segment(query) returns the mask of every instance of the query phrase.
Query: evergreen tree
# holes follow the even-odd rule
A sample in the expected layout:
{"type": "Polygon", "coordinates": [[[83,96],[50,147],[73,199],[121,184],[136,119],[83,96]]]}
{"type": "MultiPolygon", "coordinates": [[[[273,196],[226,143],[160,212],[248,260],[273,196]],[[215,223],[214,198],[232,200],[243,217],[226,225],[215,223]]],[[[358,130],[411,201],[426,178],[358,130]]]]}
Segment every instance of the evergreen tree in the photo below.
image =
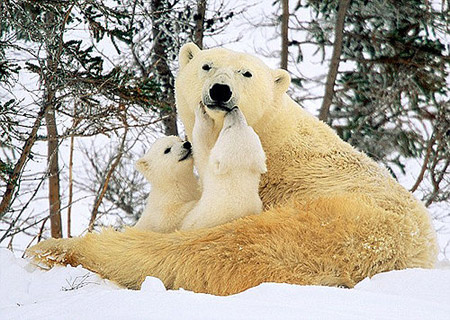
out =
{"type": "MultiPolygon", "coordinates": [[[[153,117],[142,117],[138,115],[159,107],[161,90],[159,85],[151,78],[142,78],[120,66],[104,68],[108,58],[94,52],[95,43],[109,36],[118,51],[120,43],[130,43],[134,30],[126,27],[129,16],[121,11],[98,2],[54,1],[45,2],[27,1],[1,1],[0,6],[1,30],[0,34],[1,76],[1,90],[2,144],[10,149],[1,156],[1,171],[5,184],[1,185],[3,193],[0,205],[0,217],[10,218],[11,224],[6,234],[13,229],[26,205],[14,209],[13,204],[24,190],[21,186],[24,170],[28,161],[33,158],[32,148],[36,141],[46,141],[48,145],[47,161],[48,165],[44,174],[32,174],[34,180],[49,179],[49,215],[53,237],[61,237],[61,210],[59,145],[69,136],[90,136],[101,133],[118,132],[126,121],[127,126],[141,126],[155,121],[153,117]],[[92,33],[94,41],[77,39],[74,31],[87,25],[92,33]],[[22,77],[37,75],[36,86],[20,83],[22,77]],[[16,92],[18,86],[24,86],[18,99],[16,92]],[[45,134],[40,128],[44,119],[47,129],[45,134]],[[65,126],[67,122],[77,123],[77,126],[65,126]],[[135,115],[124,121],[126,113],[135,115]],[[94,20],[101,16],[102,22],[94,20]],[[26,92],[29,98],[23,97],[26,92]]],[[[33,198],[43,182],[34,185],[33,198]]]]}
{"type": "MultiPolygon", "coordinates": [[[[206,0],[167,1],[113,0],[107,2],[90,0],[84,1],[63,0],[45,1],[6,0],[0,2],[0,186],[0,216],[2,220],[0,242],[25,232],[41,238],[46,229],[45,224],[51,218],[53,237],[61,237],[60,212],[68,208],[67,233],[70,237],[71,206],[79,197],[93,196],[89,229],[103,223],[98,218],[105,215],[117,217],[118,225],[134,223],[144,204],[145,195],[144,180],[133,169],[133,157],[131,151],[134,147],[134,157],[160,132],[167,134],[177,134],[173,87],[179,49],[185,42],[194,40],[201,45],[203,37],[222,31],[235,14],[224,8],[225,4],[218,0],[210,9],[206,0]],[[48,210],[36,212],[38,198],[48,182],[47,196],[50,200],[48,210]],[[92,144],[90,148],[80,147],[81,136],[87,141],[103,141],[92,144]],[[79,164],[82,158],[85,166],[83,172],[73,170],[74,162],[79,164]],[[41,154],[41,143],[49,145],[45,160],[41,154]],[[82,194],[74,197],[74,189],[82,194]]],[[[111,225],[112,218],[103,220],[111,225]]]]}
{"type": "MultiPolygon", "coordinates": [[[[448,171],[450,159],[450,94],[447,81],[450,64],[448,37],[449,9],[444,6],[435,7],[430,3],[422,1],[374,1],[352,0],[345,14],[341,61],[347,62],[346,71],[340,71],[334,84],[334,94],[330,111],[327,120],[337,131],[342,138],[387,166],[394,174],[396,166],[404,172],[405,158],[422,158],[422,171],[411,189],[414,192],[423,181],[425,190],[423,196],[427,206],[434,202],[444,201],[449,198],[449,182],[448,171]]],[[[306,5],[315,13],[316,28],[311,28],[310,33],[316,42],[325,44],[333,41],[335,23],[341,1],[307,1],[306,5]]]]}

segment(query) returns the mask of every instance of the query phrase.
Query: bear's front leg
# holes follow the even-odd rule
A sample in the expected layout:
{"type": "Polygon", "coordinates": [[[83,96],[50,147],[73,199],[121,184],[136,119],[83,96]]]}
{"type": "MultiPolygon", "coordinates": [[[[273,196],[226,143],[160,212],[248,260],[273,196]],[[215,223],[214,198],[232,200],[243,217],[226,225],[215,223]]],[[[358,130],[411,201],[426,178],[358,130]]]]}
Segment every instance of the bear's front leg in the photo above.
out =
{"type": "Polygon", "coordinates": [[[200,177],[200,181],[201,181],[208,162],[210,152],[214,145],[217,139],[219,131],[215,128],[215,124],[213,119],[206,113],[204,105],[200,103],[198,107],[195,111],[195,120],[193,130],[193,135],[192,140],[193,145],[194,161],[195,167],[196,167],[200,177]]]}

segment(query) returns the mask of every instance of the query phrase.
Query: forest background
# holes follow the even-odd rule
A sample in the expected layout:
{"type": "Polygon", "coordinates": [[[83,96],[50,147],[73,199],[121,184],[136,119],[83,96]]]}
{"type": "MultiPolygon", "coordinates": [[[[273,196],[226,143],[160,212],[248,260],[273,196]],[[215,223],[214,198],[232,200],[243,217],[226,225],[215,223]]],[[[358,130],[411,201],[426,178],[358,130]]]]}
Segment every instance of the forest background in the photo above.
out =
{"type": "Polygon", "coordinates": [[[450,10],[448,1],[384,0],[266,1],[184,0],[26,1],[0,0],[0,247],[7,247],[20,254],[30,245],[49,237],[72,237],[105,226],[121,227],[134,224],[143,208],[150,187],[132,165],[158,136],[174,134],[184,136],[182,125],[176,116],[174,89],[178,49],[191,40],[204,49],[220,46],[257,55],[273,68],[281,67],[289,71],[293,80],[289,93],[300,105],[330,125],[340,137],[385,166],[402,185],[424,202],[431,214],[438,232],[441,248],[440,259],[450,256],[450,76],[450,10]]]}

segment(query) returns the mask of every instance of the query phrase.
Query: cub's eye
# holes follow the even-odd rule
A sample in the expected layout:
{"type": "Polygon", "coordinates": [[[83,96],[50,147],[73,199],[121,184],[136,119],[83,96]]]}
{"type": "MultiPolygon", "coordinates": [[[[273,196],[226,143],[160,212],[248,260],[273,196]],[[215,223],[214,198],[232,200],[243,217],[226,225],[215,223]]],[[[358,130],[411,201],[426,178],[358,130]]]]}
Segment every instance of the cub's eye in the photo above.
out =
{"type": "Polygon", "coordinates": [[[247,71],[241,75],[245,76],[243,77],[251,78],[252,77],[252,73],[248,71],[247,71]]]}
{"type": "Polygon", "coordinates": [[[208,64],[204,64],[202,67],[203,70],[207,71],[211,70],[211,66],[208,64]]]}
{"type": "Polygon", "coordinates": [[[168,154],[171,150],[170,146],[169,148],[165,149],[164,154],[168,154]]]}

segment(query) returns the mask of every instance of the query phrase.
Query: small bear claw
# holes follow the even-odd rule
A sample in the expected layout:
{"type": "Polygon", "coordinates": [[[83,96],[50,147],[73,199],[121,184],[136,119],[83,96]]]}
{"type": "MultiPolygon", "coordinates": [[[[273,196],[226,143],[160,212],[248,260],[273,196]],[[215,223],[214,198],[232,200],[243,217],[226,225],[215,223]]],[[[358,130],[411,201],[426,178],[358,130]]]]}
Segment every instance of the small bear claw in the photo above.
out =
{"type": "Polygon", "coordinates": [[[234,106],[225,116],[225,120],[224,125],[226,130],[227,129],[234,125],[240,124],[241,125],[247,126],[248,125],[244,115],[243,115],[238,106],[234,106]]]}
{"type": "Polygon", "coordinates": [[[26,250],[26,256],[35,263],[37,263],[37,266],[43,268],[48,267],[52,267],[55,265],[64,265],[68,263],[68,259],[70,255],[70,244],[75,240],[69,239],[64,239],[67,241],[60,241],[57,239],[48,239],[47,241],[41,242],[30,248],[26,250]]]}

